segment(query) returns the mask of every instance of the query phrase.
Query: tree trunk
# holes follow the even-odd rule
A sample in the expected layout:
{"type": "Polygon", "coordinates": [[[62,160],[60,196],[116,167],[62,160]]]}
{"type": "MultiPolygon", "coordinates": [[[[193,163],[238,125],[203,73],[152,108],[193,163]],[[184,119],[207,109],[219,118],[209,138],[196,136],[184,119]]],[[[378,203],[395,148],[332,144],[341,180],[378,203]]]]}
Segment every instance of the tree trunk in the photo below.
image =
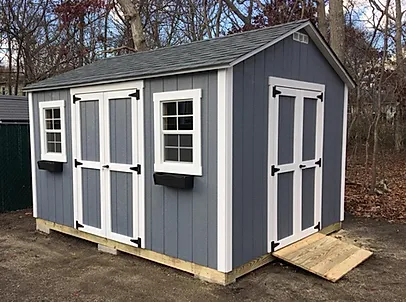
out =
{"type": "MultiPolygon", "coordinates": [[[[403,76],[404,78],[403,69],[403,65],[402,42],[402,19],[401,0],[395,0],[396,12],[396,21],[395,19],[396,27],[395,39],[396,57],[396,67],[398,76],[396,81],[399,81],[398,87],[404,87],[403,86],[403,76]]],[[[394,118],[394,128],[395,150],[398,152],[403,149],[402,142],[402,129],[400,124],[400,120],[402,120],[402,112],[400,109],[403,102],[403,97],[401,92],[397,94],[398,102],[397,100],[396,110],[394,118]]],[[[402,91],[402,88],[399,90],[402,91]]]]}
{"type": "Polygon", "coordinates": [[[325,4],[324,0],[318,0],[317,5],[317,13],[318,23],[318,27],[322,35],[326,40],[327,38],[327,25],[325,11],[325,4]]]}
{"type": "Polygon", "coordinates": [[[374,144],[373,143],[372,166],[372,176],[370,190],[371,194],[375,193],[377,174],[377,157],[379,145],[379,123],[381,112],[381,105],[383,82],[383,78],[384,74],[387,55],[388,45],[388,36],[389,20],[388,11],[390,3],[390,0],[388,0],[385,9],[385,25],[383,35],[384,33],[383,39],[384,37],[383,46],[383,54],[381,63],[381,67],[380,76],[377,89],[377,95],[374,124],[373,140],[374,144]]]}
{"type": "Polygon", "coordinates": [[[125,17],[129,22],[131,27],[132,37],[134,44],[134,48],[139,51],[147,50],[148,49],[145,38],[144,33],[141,17],[141,9],[140,5],[139,0],[117,0],[121,7],[123,11],[125,17]]]}
{"type": "Polygon", "coordinates": [[[331,0],[330,3],[330,44],[332,48],[335,52],[338,58],[344,63],[344,23],[343,4],[343,0],[331,0]]]}

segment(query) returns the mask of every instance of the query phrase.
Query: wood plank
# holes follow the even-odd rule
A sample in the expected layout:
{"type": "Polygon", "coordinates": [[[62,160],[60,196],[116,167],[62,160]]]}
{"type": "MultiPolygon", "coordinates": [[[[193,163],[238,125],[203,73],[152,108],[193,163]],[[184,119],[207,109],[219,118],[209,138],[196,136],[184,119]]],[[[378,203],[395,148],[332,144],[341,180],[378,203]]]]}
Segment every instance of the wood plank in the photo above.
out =
{"type": "Polygon", "coordinates": [[[363,249],[359,249],[356,253],[353,254],[342,262],[341,264],[334,267],[329,271],[325,274],[325,278],[334,282],[338,280],[351,270],[357,266],[370,257],[373,253],[369,251],[363,249]]]}
{"type": "Polygon", "coordinates": [[[326,237],[325,235],[318,233],[314,234],[288,246],[280,249],[273,253],[273,255],[279,258],[280,257],[285,256],[299,249],[304,246],[306,246],[311,243],[317,241],[326,237]]]}
{"type": "Polygon", "coordinates": [[[318,233],[317,233],[273,253],[274,256],[322,277],[331,281],[335,282],[348,272],[370,256],[372,252],[367,251],[348,243],[343,242],[338,239],[318,233]]]}
{"type": "Polygon", "coordinates": [[[209,282],[223,285],[227,285],[236,281],[236,279],[276,259],[270,254],[266,254],[251,261],[227,273],[221,272],[211,268],[162,254],[151,250],[143,249],[128,245],[119,242],[95,235],[80,231],[74,228],[37,218],[36,220],[37,230],[41,231],[48,230],[53,230],[93,242],[127,253],[146,259],[174,268],[193,274],[198,278],[209,282]]]}

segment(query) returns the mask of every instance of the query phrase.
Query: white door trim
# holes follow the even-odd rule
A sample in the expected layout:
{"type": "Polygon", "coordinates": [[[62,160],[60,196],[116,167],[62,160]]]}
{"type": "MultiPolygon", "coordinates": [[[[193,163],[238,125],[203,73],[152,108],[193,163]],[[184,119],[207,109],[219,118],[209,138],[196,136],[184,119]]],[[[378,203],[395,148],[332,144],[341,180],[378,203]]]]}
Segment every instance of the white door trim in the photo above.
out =
{"type": "Polygon", "coordinates": [[[344,221],[344,213],[345,191],[345,185],[346,163],[346,157],[347,135],[347,128],[348,106],[348,86],[349,85],[345,84],[344,89],[344,95],[343,116],[343,123],[342,152],[341,173],[341,187],[340,208],[340,221],[344,221]]]}
{"type": "Polygon", "coordinates": [[[31,91],[28,95],[29,118],[30,143],[31,165],[31,183],[32,189],[33,211],[33,217],[36,218],[38,217],[38,210],[37,195],[36,166],[35,140],[35,134],[34,127],[35,123],[34,118],[34,113],[33,94],[31,91]]]}
{"type": "MultiPolygon", "coordinates": [[[[302,220],[301,206],[294,208],[293,217],[293,235],[281,240],[277,240],[277,203],[275,197],[277,190],[277,176],[271,176],[271,166],[276,165],[280,169],[279,173],[290,171],[294,171],[294,181],[293,200],[301,200],[302,182],[302,173],[299,164],[305,164],[307,168],[315,167],[315,160],[306,161],[302,161],[303,120],[304,98],[316,98],[321,92],[323,99],[325,92],[325,86],[320,84],[311,83],[279,78],[269,77],[269,116],[268,125],[269,129],[268,138],[268,252],[272,252],[272,241],[277,241],[279,244],[275,250],[309,235],[317,231],[312,227],[305,230],[301,230],[302,220]],[[277,138],[278,128],[279,103],[278,96],[274,98],[272,95],[273,86],[277,86],[282,95],[289,95],[296,96],[299,101],[295,102],[294,149],[294,163],[283,165],[277,165],[278,142],[277,138]]],[[[324,112],[324,102],[317,101],[316,136],[316,150],[315,159],[322,158],[323,144],[324,112]]],[[[321,221],[322,169],[315,169],[315,202],[314,221],[321,221]]]]}
{"type": "MultiPolygon", "coordinates": [[[[132,82],[119,83],[108,85],[97,85],[70,89],[71,101],[73,103],[75,97],[80,95],[81,101],[95,99],[95,95],[99,97],[100,143],[100,164],[98,165],[93,162],[78,160],[85,165],[78,166],[79,169],[85,166],[89,168],[100,169],[100,178],[105,177],[111,173],[102,173],[102,167],[107,161],[110,149],[105,134],[109,135],[109,123],[103,121],[107,116],[109,108],[108,98],[119,97],[127,97],[139,88],[139,101],[135,97],[131,97],[133,140],[132,139],[133,161],[134,165],[141,164],[141,174],[133,172],[133,197],[139,200],[133,204],[133,224],[133,238],[137,237],[141,237],[141,248],[145,248],[145,175],[143,171],[145,167],[144,142],[144,81],[130,81],[132,82]]],[[[76,105],[71,105],[72,137],[72,155],[73,177],[74,187],[73,185],[74,208],[74,225],[76,221],[83,221],[82,202],[79,192],[81,192],[81,174],[78,169],[74,167],[75,159],[79,159],[81,145],[79,128],[80,122],[80,100],[76,105]]],[[[116,234],[108,234],[106,224],[111,224],[110,219],[104,211],[101,218],[103,222],[104,231],[100,233],[98,229],[87,226],[79,229],[88,232],[129,244],[134,245],[128,241],[129,237],[116,234]]],[[[110,188],[101,186],[101,198],[106,200],[108,206],[110,203],[109,196],[110,188]]],[[[128,172],[128,165],[109,163],[114,170],[128,172]]],[[[103,180],[107,185],[109,181],[108,178],[103,180]]]]}

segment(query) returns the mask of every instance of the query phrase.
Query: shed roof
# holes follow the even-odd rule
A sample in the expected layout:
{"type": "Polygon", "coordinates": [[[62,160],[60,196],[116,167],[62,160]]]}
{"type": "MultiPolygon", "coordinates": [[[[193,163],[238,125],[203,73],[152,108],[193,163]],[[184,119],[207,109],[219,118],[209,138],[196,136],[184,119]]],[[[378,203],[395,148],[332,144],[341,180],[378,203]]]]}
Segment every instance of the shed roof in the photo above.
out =
{"type": "MultiPolygon", "coordinates": [[[[140,79],[167,74],[191,72],[199,70],[232,67],[233,63],[248,57],[252,54],[279,41],[296,31],[309,26],[312,31],[317,31],[309,20],[301,20],[284,24],[207,40],[193,42],[186,44],[146,51],[99,60],[91,64],[27,86],[24,91],[45,90],[66,87],[84,86],[95,83],[115,82],[119,81],[140,79]]],[[[353,81],[341,64],[342,78],[353,86],[353,81]]]]}
{"type": "Polygon", "coordinates": [[[27,97],[2,95],[0,98],[0,122],[19,122],[17,121],[25,122],[29,120],[29,115],[28,102],[27,97]]]}

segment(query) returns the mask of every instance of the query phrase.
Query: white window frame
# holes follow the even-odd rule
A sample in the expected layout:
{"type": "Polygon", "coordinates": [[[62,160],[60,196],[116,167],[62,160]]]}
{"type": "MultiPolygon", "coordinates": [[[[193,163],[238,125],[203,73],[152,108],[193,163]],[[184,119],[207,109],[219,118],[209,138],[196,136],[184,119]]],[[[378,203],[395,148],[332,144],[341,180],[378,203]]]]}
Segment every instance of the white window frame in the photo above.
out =
{"type": "MultiPolygon", "coordinates": [[[[188,90],[184,90],[165,92],[153,93],[154,109],[154,133],[155,151],[154,156],[155,160],[154,167],[154,172],[161,172],[191,175],[200,176],[202,175],[201,152],[201,89],[192,89],[188,90]],[[193,130],[187,130],[188,134],[192,134],[193,151],[193,163],[183,162],[174,162],[164,161],[164,147],[162,117],[162,102],[181,101],[183,100],[192,100],[193,104],[193,130]]],[[[174,131],[174,134],[182,134],[182,130],[174,131]]]]}
{"type": "Polygon", "coordinates": [[[65,100],[57,100],[55,101],[45,101],[39,103],[39,110],[40,132],[41,154],[41,160],[45,160],[59,162],[67,162],[66,149],[66,142],[65,119],[65,100]],[[61,153],[53,152],[47,152],[47,148],[45,118],[45,113],[44,115],[46,109],[60,109],[61,129],[60,131],[61,135],[61,153]]]}

